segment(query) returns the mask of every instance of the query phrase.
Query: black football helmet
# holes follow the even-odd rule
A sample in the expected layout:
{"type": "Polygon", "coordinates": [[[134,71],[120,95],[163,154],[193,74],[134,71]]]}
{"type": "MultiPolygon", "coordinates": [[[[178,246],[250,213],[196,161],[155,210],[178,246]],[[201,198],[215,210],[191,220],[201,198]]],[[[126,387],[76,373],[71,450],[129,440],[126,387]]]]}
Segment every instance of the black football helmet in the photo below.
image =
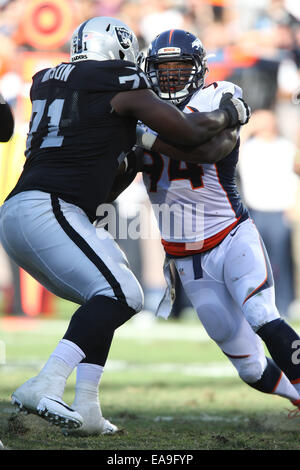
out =
{"type": "Polygon", "coordinates": [[[158,35],[151,43],[146,56],[145,61],[144,68],[154,90],[161,99],[171,101],[173,104],[178,105],[191,95],[195,90],[203,87],[205,74],[208,70],[206,63],[206,52],[199,38],[184,30],[175,29],[166,31],[158,35]],[[190,68],[180,68],[179,64],[174,68],[169,68],[159,69],[159,64],[171,62],[177,62],[191,64],[190,68]]]}

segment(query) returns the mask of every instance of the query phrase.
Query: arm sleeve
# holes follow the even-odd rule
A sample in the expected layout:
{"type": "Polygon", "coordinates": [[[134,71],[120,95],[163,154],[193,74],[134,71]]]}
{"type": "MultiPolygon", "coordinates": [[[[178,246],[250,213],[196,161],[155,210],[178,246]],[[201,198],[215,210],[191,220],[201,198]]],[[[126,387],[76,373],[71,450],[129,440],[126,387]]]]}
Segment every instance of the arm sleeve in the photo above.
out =
{"type": "Polygon", "coordinates": [[[14,118],[10,107],[5,101],[1,95],[0,96],[0,141],[2,142],[6,142],[12,137],[14,129],[14,118]]]}

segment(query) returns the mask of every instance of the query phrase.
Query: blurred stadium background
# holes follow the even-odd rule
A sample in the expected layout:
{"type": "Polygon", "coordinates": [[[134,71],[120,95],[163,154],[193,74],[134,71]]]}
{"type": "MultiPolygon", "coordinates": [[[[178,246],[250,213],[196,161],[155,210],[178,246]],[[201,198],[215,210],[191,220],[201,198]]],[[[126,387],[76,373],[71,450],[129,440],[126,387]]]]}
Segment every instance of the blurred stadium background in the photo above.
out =
{"type": "MultiPolygon", "coordinates": [[[[241,192],[263,237],[269,253],[274,274],[278,308],[283,316],[296,323],[300,318],[300,136],[300,0],[25,0],[0,0],[0,91],[12,107],[15,118],[15,134],[8,143],[0,144],[0,204],[18,179],[24,160],[25,141],[30,114],[29,90],[32,76],[37,70],[68,60],[70,34],[79,23],[93,16],[111,16],[121,19],[135,31],[142,49],[146,50],[149,43],[160,31],[173,28],[186,29],[199,36],[207,50],[209,71],[207,83],[217,80],[230,80],[242,87],[245,99],[252,108],[253,117],[241,136],[241,149],[237,177],[241,192]]],[[[74,306],[53,296],[11,261],[0,247],[0,360],[8,366],[18,363],[20,367],[38,368],[64,332],[65,323],[74,310],[74,306]],[[49,340],[33,345],[38,337],[44,338],[45,329],[50,333],[49,340]],[[39,320],[43,320],[43,326],[37,326],[39,320]]],[[[145,309],[141,317],[119,333],[121,349],[114,357],[119,360],[133,338],[138,339],[132,357],[126,356],[129,363],[141,346],[141,342],[150,344],[154,339],[163,341],[175,338],[179,341],[174,348],[168,347],[169,357],[158,348],[165,364],[173,360],[175,351],[207,339],[199,324],[196,332],[190,322],[197,321],[178,281],[178,295],[172,311],[173,322],[168,327],[154,318],[154,312],[164,289],[164,282],[162,274],[163,252],[159,239],[118,239],[145,291],[145,309]]],[[[135,218],[135,204],[144,204],[150,221],[151,213],[141,178],[140,175],[115,204],[120,217],[135,218]]],[[[225,377],[235,374],[215,349],[210,357],[198,348],[186,354],[186,362],[201,361],[207,365],[212,362],[203,375],[225,377]],[[212,367],[216,360],[222,369],[212,367]]],[[[16,383],[3,380],[0,399],[8,400],[9,394],[22,378],[17,372],[16,383]]],[[[158,356],[153,361],[158,365],[160,361],[158,356]]]]}

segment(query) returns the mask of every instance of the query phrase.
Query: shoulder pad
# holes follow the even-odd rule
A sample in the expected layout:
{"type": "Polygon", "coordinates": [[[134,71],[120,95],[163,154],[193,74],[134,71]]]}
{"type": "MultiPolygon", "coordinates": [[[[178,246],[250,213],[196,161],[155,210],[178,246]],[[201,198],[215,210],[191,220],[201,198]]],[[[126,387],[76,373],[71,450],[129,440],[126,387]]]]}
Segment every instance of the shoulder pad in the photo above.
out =
{"type": "MultiPolygon", "coordinates": [[[[88,61],[88,69],[84,78],[88,81],[89,88],[99,91],[125,91],[129,90],[150,88],[150,85],[145,74],[137,65],[132,62],[120,60],[113,60],[111,61],[88,61]]],[[[84,67],[84,62],[81,63],[81,68],[84,67]]]]}
{"type": "Polygon", "coordinates": [[[215,88],[214,95],[212,99],[212,110],[220,108],[219,107],[219,105],[222,97],[224,93],[230,93],[236,98],[242,98],[242,89],[238,86],[231,82],[225,81],[219,81],[215,83],[217,83],[217,87],[215,88]]]}

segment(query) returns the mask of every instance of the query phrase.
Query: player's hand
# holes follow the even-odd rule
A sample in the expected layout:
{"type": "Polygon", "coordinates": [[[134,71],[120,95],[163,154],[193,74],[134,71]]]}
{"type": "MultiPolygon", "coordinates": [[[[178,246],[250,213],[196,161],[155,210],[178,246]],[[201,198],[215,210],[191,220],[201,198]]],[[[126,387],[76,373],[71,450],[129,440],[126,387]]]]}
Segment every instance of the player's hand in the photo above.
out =
{"type": "Polygon", "coordinates": [[[145,149],[146,150],[151,150],[157,137],[157,135],[152,133],[151,132],[147,130],[147,128],[142,125],[138,124],[136,127],[136,145],[145,149]]]}
{"type": "Polygon", "coordinates": [[[243,99],[239,98],[234,98],[231,92],[223,93],[220,103],[219,109],[226,111],[229,117],[229,122],[228,127],[235,127],[246,124],[249,120],[251,115],[251,109],[243,99]]]}

